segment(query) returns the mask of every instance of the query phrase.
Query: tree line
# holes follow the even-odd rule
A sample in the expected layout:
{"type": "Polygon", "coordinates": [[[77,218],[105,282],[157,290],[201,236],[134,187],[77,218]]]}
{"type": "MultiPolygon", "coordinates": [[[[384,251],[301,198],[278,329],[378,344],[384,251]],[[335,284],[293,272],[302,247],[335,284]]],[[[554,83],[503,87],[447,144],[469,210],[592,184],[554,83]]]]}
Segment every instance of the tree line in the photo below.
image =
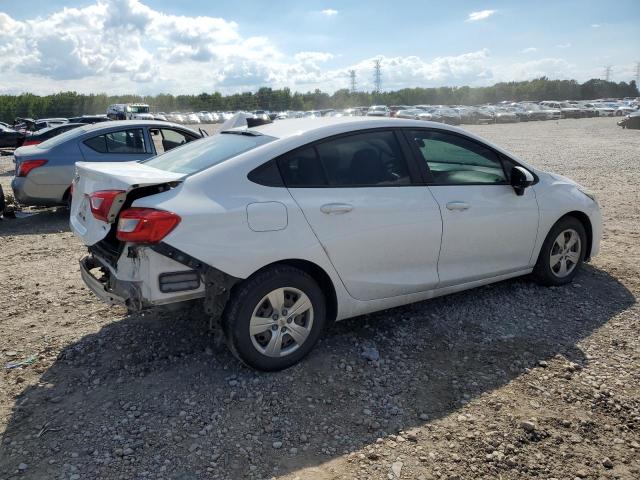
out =
{"type": "Polygon", "coordinates": [[[36,118],[59,117],[69,117],[87,114],[105,114],[108,105],[116,103],[134,103],[139,102],[149,104],[154,112],[191,111],[221,111],[254,110],[258,109],[274,111],[295,110],[311,110],[376,105],[417,105],[422,104],[443,105],[477,105],[503,101],[580,100],[604,98],[640,97],[635,81],[615,83],[595,78],[582,83],[573,80],[551,80],[545,77],[532,80],[516,82],[503,82],[484,87],[468,87],[405,88],[396,91],[376,92],[351,92],[347,89],[338,90],[331,94],[317,90],[308,93],[292,92],[289,88],[275,89],[264,87],[256,91],[224,95],[218,92],[193,95],[160,94],[152,96],[92,94],[81,94],[74,92],[64,92],[43,96],[26,93],[18,95],[0,95],[0,120],[11,123],[16,117],[36,118]]]}

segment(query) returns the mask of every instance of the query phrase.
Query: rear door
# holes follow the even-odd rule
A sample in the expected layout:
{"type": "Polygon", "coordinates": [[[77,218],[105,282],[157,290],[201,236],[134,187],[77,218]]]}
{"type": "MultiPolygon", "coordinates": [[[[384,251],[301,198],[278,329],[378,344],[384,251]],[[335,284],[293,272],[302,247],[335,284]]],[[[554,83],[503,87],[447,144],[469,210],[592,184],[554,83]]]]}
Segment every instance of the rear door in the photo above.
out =
{"type": "Polygon", "coordinates": [[[148,138],[147,132],[145,127],[131,127],[99,134],[83,138],[79,143],[80,148],[85,161],[104,161],[108,162],[127,161],[134,161],[146,159],[154,155],[154,151],[148,138]]]}
{"type": "Polygon", "coordinates": [[[285,182],[351,295],[359,300],[370,300],[424,291],[435,287],[438,282],[437,264],[442,229],[440,212],[437,204],[427,188],[418,184],[419,175],[414,164],[407,163],[408,148],[402,146],[401,139],[392,129],[356,133],[332,138],[294,151],[280,158],[278,163],[285,182]]]}
{"type": "Polygon", "coordinates": [[[505,168],[507,160],[485,145],[458,133],[434,129],[407,131],[408,138],[413,145],[427,176],[430,190],[438,203],[442,213],[443,227],[442,244],[438,266],[441,287],[509,273],[527,268],[530,264],[538,229],[538,206],[533,188],[526,188],[522,197],[516,194],[509,181],[509,170],[505,168]]]}

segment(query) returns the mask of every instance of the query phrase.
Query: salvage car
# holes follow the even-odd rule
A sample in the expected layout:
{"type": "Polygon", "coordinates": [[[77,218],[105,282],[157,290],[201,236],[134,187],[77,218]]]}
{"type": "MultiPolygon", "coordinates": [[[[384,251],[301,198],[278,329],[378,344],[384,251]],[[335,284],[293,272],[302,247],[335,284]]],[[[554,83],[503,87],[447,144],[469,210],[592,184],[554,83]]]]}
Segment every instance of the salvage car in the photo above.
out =
{"type": "Polygon", "coordinates": [[[74,164],[79,161],[92,162],[120,162],[142,160],[200,138],[202,134],[181,126],[166,122],[137,120],[111,121],[94,125],[85,125],[63,133],[36,145],[18,148],[14,153],[15,163],[15,174],[12,184],[15,199],[22,205],[41,206],[67,205],[71,197],[71,184],[74,172],[74,164]]]}
{"type": "Polygon", "coordinates": [[[9,148],[16,148],[22,145],[25,137],[24,133],[5,126],[0,124],[0,147],[9,148]]]}
{"type": "Polygon", "coordinates": [[[42,129],[32,133],[26,136],[22,146],[36,145],[65,132],[85,125],[81,123],[64,123],[62,124],[42,129]]]}
{"type": "Polygon", "coordinates": [[[640,129],[640,110],[630,114],[626,116],[621,120],[616,123],[624,129],[640,129]]]}
{"type": "Polygon", "coordinates": [[[81,275],[88,287],[105,302],[126,305],[132,310],[202,298],[206,312],[220,323],[230,350],[249,367],[277,371],[295,364],[311,350],[328,323],[532,273],[541,284],[559,286],[572,282],[582,262],[598,252],[601,230],[600,210],[593,194],[567,178],[534,168],[501,148],[467,131],[442,124],[405,119],[346,118],[290,119],[253,128],[238,127],[144,161],[119,163],[77,163],[70,219],[72,229],[88,248],[89,254],[80,261],[81,275]]]}

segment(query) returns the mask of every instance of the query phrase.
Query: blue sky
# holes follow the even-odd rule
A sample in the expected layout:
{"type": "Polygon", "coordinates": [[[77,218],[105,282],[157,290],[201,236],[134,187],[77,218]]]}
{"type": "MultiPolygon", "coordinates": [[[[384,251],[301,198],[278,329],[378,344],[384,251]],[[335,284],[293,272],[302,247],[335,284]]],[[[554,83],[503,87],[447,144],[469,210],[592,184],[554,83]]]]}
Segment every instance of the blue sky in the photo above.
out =
{"type": "Polygon", "coordinates": [[[347,70],[356,69],[359,89],[371,90],[373,59],[382,59],[384,89],[420,86],[461,85],[484,85],[507,80],[521,80],[543,75],[553,78],[575,78],[581,81],[604,74],[604,65],[613,65],[612,78],[617,81],[634,79],[636,61],[640,61],[640,0],[629,0],[603,1],[411,1],[270,1],[205,2],[192,0],[88,0],[80,1],[30,0],[26,2],[0,1],[0,92],[32,91],[39,93],[71,89],[84,92],[189,93],[218,90],[228,93],[266,86],[290,88],[301,91],[319,88],[330,91],[348,86],[347,70]]]}

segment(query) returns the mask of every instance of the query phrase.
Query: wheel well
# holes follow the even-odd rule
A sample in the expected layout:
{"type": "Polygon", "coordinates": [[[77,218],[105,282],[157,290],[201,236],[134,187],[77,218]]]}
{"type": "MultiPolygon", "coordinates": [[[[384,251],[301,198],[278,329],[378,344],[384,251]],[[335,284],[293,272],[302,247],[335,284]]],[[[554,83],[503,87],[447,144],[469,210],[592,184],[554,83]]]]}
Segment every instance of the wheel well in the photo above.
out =
{"type": "Polygon", "coordinates": [[[578,211],[573,211],[566,214],[557,221],[559,221],[563,218],[569,217],[573,217],[580,221],[584,228],[587,238],[587,246],[586,251],[585,260],[587,260],[591,257],[591,253],[593,236],[592,226],[589,217],[585,213],[578,211]]]}
{"type": "Polygon", "coordinates": [[[259,270],[260,271],[275,265],[287,265],[303,271],[312,277],[318,284],[324,293],[326,300],[327,320],[332,323],[337,317],[337,297],[336,292],[330,277],[321,267],[307,260],[295,259],[286,259],[267,265],[259,270]]]}

